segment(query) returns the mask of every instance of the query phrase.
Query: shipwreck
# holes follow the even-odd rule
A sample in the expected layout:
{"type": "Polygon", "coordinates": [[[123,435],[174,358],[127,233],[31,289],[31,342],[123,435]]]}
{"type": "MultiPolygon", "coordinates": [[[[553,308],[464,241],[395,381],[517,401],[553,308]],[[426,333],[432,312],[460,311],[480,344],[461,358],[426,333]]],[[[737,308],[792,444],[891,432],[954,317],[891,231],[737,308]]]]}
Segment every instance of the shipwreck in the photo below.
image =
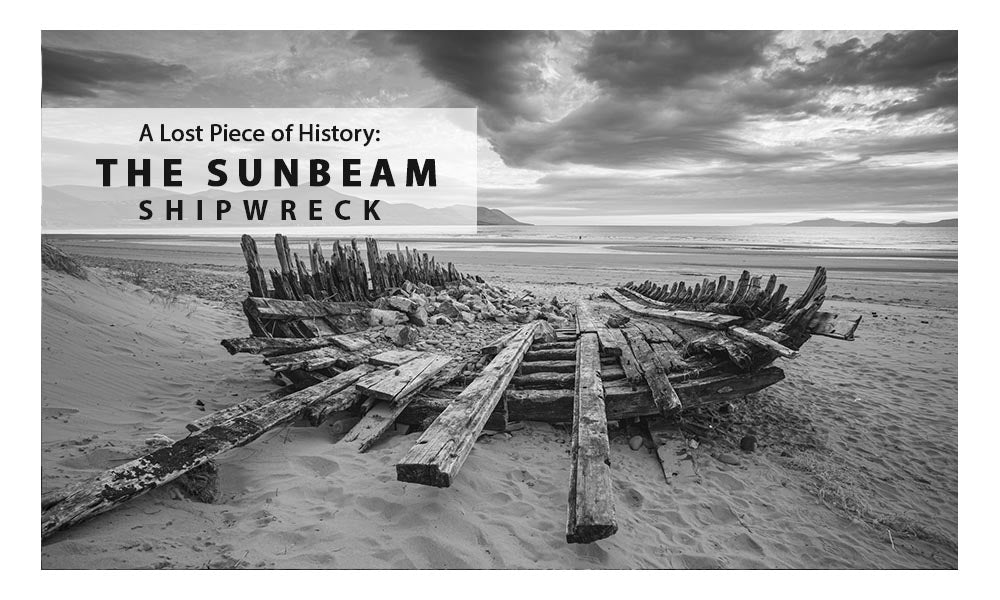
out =
{"type": "Polygon", "coordinates": [[[241,240],[250,286],[243,308],[251,336],[222,340],[228,352],[256,354],[288,384],[262,397],[248,399],[188,424],[189,436],[85,481],[42,498],[42,538],[49,536],[206,465],[216,456],[248,443],[281,424],[304,419],[317,426],[333,414],[353,413],[361,418],[338,442],[349,451],[365,452],[396,423],[422,431],[394,465],[398,481],[443,487],[461,484],[459,472],[484,430],[505,431],[515,420],[569,423],[572,431],[571,476],[568,486],[566,538],[569,543],[591,543],[617,532],[612,485],[608,421],[641,423],[654,444],[663,444],[685,412],[732,401],[782,381],[784,373],[775,361],[794,359],[813,334],[851,341],[861,317],[822,310],[827,291],[826,270],[819,266],[803,292],[793,297],[773,274],[765,279],[745,271],[734,280],[724,276],[695,283],[630,283],[603,290],[569,310],[550,304],[525,310],[523,298],[409,248],[383,252],[374,239],[334,244],[328,259],[320,242],[310,243],[301,258],[282,235],[274,237],[279,268],[264,271],[255,240],[246,234],[241,240]],[[452,320],[491,318],[510,325],[508,332],[468,357],[406,348],[380,349],[361,333],[371,327],[404,328],[452,320]],[[501,306],[520,307],[506,314],[501,306]]]}

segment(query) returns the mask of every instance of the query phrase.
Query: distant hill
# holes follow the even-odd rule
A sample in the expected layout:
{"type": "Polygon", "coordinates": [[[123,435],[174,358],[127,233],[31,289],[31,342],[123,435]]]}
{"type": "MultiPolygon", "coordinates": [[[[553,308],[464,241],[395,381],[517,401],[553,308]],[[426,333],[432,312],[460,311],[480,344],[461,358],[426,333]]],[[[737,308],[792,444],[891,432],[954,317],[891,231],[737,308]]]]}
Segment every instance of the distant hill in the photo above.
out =
{"type": "Polygon", "coordinates": [[[477,213],[477,224],[486,226],[495,225],[530,226],[533,224],[517,221],[508,215],[500,210],[479,206],[477,213]]]}
{"type": "Polygon", "coordinates": [[[820,219],[808,220],[785,224],[780,226],[797,227],[958,227],[958,219],[948,219],[927,223],[918,223],[905,221],[901,221],[894,224],[857,221],[846,221],[829,218],[822,218],[820,219]]]}

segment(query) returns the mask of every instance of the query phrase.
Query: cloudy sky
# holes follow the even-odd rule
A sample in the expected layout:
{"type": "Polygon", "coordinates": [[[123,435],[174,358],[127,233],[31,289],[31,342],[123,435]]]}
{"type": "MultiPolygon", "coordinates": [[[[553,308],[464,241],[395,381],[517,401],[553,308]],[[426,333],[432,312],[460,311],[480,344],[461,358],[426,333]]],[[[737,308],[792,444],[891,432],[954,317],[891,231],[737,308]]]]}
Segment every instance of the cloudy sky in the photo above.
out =
{"type": "Polygon", "coordinates": [[[43,107],[479,107],[479,203],[538,224],[735,224],[790,221],[827,216],[885,221],[957,217],[958,123],[958,32],[805,32],[702,32],[46,32],[42,33],[43,107]]]}

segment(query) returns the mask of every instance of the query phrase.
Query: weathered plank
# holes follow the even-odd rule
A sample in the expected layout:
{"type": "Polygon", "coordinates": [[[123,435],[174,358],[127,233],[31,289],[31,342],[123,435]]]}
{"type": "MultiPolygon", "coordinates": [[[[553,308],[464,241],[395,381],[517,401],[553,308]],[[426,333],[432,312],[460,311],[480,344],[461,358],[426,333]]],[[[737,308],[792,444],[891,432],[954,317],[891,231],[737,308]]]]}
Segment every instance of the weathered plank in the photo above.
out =
{"type": "Polygon", "coordinates": [[[367,308],[355,302],[337,302],[303,301],[257,298],[251,298],[251,303],[260,318],[271,320],[292,320],[306,318],[318,318],[349,315],[367,308]]]}
{"type": "Polygon", "coordinates": [[[516,334],[518,330],[514,330],[497,338],[489,344],[481,347],[480,352],[487,356],[495,356],[516,334]]]}
{"type": "MultiPolygon", "coordinates": [[[[712,329],[724,329],[742,321],[742,317],[737,316],[695,311],[672,310],[661,308],[651,308],[625,296],[617,290],[609,289],[604,292],[618,304],[630,311],[650,317],[665,319],[712,329]]],[[[644,301],[656,302],[645,298],[644,301]]],[[[636,293],[625,290],[631,294],[636,293]]]]}
{"type": "Polygon", "coordinates": [[[746,329],[741,327],[733,327],[728,330],[730,334],[744,341],[776,353],[784,358],[793,359],[798,357],[798,351],[788,348],[780,343],[764,335],[746,329]]]}
{"type": "Polygon", "coordinates": [[[527,374],[547,372],[562,373],[575,373],[576,367],[575,361],[567,360],[554,360],[550,361],[546,360],[544,361],[522,362],[519,371],[520,374],[527,374]]]}
{"type": "Polygon", "coordinates": [[[807,329],[811,334],[825,336],[849,341],[854,339],[854,334],[860,324],[862,316],[858,314],[843,314],[831,312],[817,312],[808,324],[807,329]]]}
{"type": "MultiPolygon", "coordinates": [[[[720,404],[737,399],[770,386],[785,378],[781,368],[771,366],[749,374],[726,374],[673,383],[674,388],[685,408],[720,404]]],[[[536,390],[522,390],[508,389],[505,395],[510,421],[572,422],[574,393],[568,389],[536,390]]],[[[623,381],[611,382],[605,381],[604,388],[607,420],[612,421],[657,415],[661,414],[648,387],[644,385],[635,388],[623,381]]],[[[426,418],[425,406],[410,406],[426,418]]]]}
{"type": "Polygon", "coordinates": [[[254,411],[261,407],[281,398],[301,388],[301,386],[290,384],[261,396],[245,400],[222,410],[208,414],[195,421],[186,425],[187,431],[196,432],[220,424],[236,416],[254,411]]]}
{"type": "Polygon", "coordinates": [[[335,346],[350,352],[357,352],[369,345],[369,341],[359,336],[348,334],[307,338],[279,338],[253,337],[224,339],[221,343],[230,354],[244,353],[255,354],[261,354],[265,356],[276,356],[331,346],[335,346]]]}
{"type": "Polygon", "coordinates": [[[308,406],[325,399],[353,384],[367,371],[367,367],[359,367],[265,405],[255,410],[193,434],[166,447],[104,472],[94,479],[71,486],[64,495],[64,499],[43,512],[41,518],[41,534],[43,540],[58,531],[101,513],[166,483],[199,466],[221,453],[249,443],[276,426],[295,418],[308,406]]]}
{"type": "Polygon", "coordinates": [[[577,301],[576,308],[576,314],[577,334],[588,333],[596,333],[598,326],[597,319],[594,317],[592,308],[589,302],[585,300],[577,301]]]}
{"type": "Polygon", "coordinates": [[[450,357],[434,354],[425,353],[424,355],[403,364],[394,369],[384,371],[384,376],[376,379],[366,378],[356,385],[358,392],[366,396],[375,398],[379,400],[395,401],[406,390],[412,387],[415,382],[425,382],[434,376],[451,361],[450,357]]]}
{"type": "Polygon", "coordinates": [[[634,386],[644,383],[644,378],[634,354],[620,329],[610,328],[599,328],[598,331],[602,346],[602,350],[608,350],[611,354],[615,354],[619,357],[619,362],[629,382],[634,386]]]}
{"type": "Polygon", "coordinates": [[[600,375],[599,340],[596,332],[582,332],[578,341],[576,383],[572,431],[571,470],[566,537],[568,543],[589,543],[612,536],[618,529],[615,514],[610,462],[610,446],[608,438],[603,386],[600,375]]]}
{"type": "Polygon", "coordinates": [[[527,352],[524,358],[525,361],[573,360],[575,360],[576,354],[575,348],[552,348],[538,350],[532,349],[527,352]]]}
{"type": "Polygon", "coordinates": [[[327,368],[335,365],[344,368],[354,367],[358,360],[338,348],[328,347],[318,348],[318,349],[264,358],[264,363],[276,372],[300,369],[310,371],[327,368]]]}
{"type": "MultiPolygon", "coordinates": [[[[394,374],[387,378],[393,381],[391,385],[376,390],[379,400],[375,402],[358,423],[342,438],[341,442],[355,447],[358,452],[365,452],[385,434],[416,393],[428,385],[436,374],[452,360],[449,356],[431,355],[407,363],[394,371],[401,371],[407,367],[414,366],[408,373],[408,379],[400,388],[397,384],[400,379],[394,374]],[[384,396],[395,390],[395,395],[389,397],[384,396]]],[[[374,396],[372,388],[358,389],[358,393],[374,396]]]]}
{"type": "Polygon", "coordinates": [[[534,372],[529,374],[519,375],[512,378],[511,385],[518,388],[525,389],[571,388],[575,380],[575,374],[572,372],[568,373],[562,372],[534,372]]]}
{"type": "Polygon", "coordinates": [[[663,357],[654,352],[650,345],[644,338],[640,330],[630,324],[623,330],[633,352],[638,365],[648,385],[652,391],[654,403],[659,407],[661,413],[666,414],[680,409],[682,405],[676,392],[668,379],[670,365],[665,362],[663,357]]]}
{"type": "Polygon", "coordinates": [[[598,327],[597,332],[601,347],[602,352],[615,356],[621,356],[623,346],[627,345],[619,329],[607,327],[598,327]]]}
{"type": "Polygon", "coordinates": [[[771,350],[756,347],[740,339],[730,336],[723,332],[716,331],[694,340],[688,344],[686,353],[690,355],[699,353],[708,354],[725,354],[733,364],[745,371],[752,370],[757,365],[773,361],[776,357],[771,350]]]}
{"type": "Polygon", "coordinates": [[[653,443],[658,461],[667,484],[675,484],[694,483],[699,481],[695,459],[689,452],[686,439],[675,422],[671,422],[662,418],[654,417],[646,420],[647,431],[653,443]]]}
{"type": "Polygon", "coordinates": [[[369,362],[376,365],[387,366],[399,366],[417,358],[425,354],[419,351],[405,350],[389,350],[373,356],[369,357],[369,362]]]}
{"type": "Polygon", "coordinates": [[[503,394],[532,341],[538,324],[534,322],[522,327],[514,338],[483,370],[479,376],[455,399],[423,434],[397,465],[397,480],[441,487],[449,487],[468,456],[483,427],[503,394]]]}

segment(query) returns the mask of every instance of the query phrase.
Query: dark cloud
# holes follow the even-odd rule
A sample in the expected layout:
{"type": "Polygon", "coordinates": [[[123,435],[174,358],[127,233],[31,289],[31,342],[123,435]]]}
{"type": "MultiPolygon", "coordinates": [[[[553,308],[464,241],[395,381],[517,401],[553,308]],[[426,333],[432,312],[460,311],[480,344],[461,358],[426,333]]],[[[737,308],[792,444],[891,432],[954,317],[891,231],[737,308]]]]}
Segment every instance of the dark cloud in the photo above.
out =
{"type": "Polygon", "coordinates": [[[692,160],[709,155],[725,154],[735,141],[726,131],[741,119],[740,115],[731,111],[663,103],[654,100],[642,101],[606,96],[585,104],[559,120],[550,123],[527,125],[490,136],[494,147],[508,165],[538,167],[568,163],[609,167],[656,166],[673,159],[692,160]]]}
{"type": "Polygon", "coordinates": [[[905,100],[894,101],[878,112],[877,116],[895,115],[906,116],[943,108],[952,108],[958,106],[958,81],[955,79],[938,82],[920,91],[915,97],[905,100]]]}
{"type": "Polygon", "coordinates": [[[190,70],[185,65],[161,63],[145,57],[114,52],[48,47],[42,46],[42,94],[72,97],[96,97],[100,90],[128,91],[129,86],[137,84],[156,84],[173,82],[190,74],[190,70]]]}
{"type": "Polygon", "coordinates": [[[377,56],[391,56],[405,49],[414,51],[420,64],[428,73],[489,111],[495,127],[503,127],[506,123],[519,118],[533,120],[538,117],[537,111],[529,101],[529,97],[545,88],[539,63],[540,47],[557,41],[555,34],[533,31],[402,31],[398,32],[360,32],[353,37],[377,56]]]}
{"type": "Polygon", "coordinates": [[[825,46],[825,55],[820,59],[778,72],[770,80],[778,89],[791,89],[871,86],[882,89],[917,89],[917,95],[914,99],[895,102],[877,114],[909,114],[942,108],[957,106],[958,46],[958,31],[921,31],[885,35],[868,47],[857,38],[852,38],[842,43],[825,46]]]}
{"type": "Polygon", "coordinates": [[[743,31],[656,31],[650,32],[615,31],[597,33],[585,57],[576,67],[577,73],[607,90],[627,94],[647,94],[659,92],[666,88],[684,87],[700,77],[724,74],[765,64],[764,49],[774,40],[775,32],[743,31]]]}

